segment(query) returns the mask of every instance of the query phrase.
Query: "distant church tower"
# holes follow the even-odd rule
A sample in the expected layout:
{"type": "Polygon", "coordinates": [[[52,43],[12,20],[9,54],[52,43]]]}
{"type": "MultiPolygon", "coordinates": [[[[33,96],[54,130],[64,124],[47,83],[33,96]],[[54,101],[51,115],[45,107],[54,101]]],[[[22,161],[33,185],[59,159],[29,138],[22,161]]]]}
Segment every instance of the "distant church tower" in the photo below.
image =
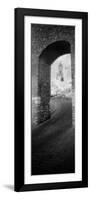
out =
{"type": "Polygon", "coordinates": [[[59,81],[64,81],[63,66],[61,62],[58,66],[58,68],[57,79],[61,80],[59,81]]]}

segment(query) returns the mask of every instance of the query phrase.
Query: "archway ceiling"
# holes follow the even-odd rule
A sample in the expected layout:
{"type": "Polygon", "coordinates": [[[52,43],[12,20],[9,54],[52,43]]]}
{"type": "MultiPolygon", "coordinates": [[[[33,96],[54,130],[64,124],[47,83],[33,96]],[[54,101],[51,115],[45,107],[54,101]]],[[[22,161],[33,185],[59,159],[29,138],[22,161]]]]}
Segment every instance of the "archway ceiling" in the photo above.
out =
{"type": "Polygon", "coordinates": [[[66,54],[71,53],[70,43],[66,41],[59,41],[55,42],[49,45],[44,49],[39,58],[46,63],[50,65],[52,64],[54,60],[58,58],[58,57],[63,55],[66,54]]]}

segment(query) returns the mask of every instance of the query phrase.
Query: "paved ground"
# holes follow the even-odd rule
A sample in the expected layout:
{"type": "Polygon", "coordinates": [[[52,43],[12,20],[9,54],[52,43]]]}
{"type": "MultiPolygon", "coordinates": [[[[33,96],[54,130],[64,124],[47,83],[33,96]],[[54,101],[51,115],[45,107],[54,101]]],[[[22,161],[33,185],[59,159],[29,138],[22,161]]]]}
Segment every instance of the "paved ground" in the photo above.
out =
{"type": "Polygon", "coordinates": [[[66,173],[70,173],[74,172],[74,130],[72,127],[72,106],[71,99],[69,99],[57,97],[58,98],[53,99],[52,103],[53,107],[52,111],[53,110],[51,118],[42,124],[33,129],[32,134],[32,175],[47,174],[66,173]]]}

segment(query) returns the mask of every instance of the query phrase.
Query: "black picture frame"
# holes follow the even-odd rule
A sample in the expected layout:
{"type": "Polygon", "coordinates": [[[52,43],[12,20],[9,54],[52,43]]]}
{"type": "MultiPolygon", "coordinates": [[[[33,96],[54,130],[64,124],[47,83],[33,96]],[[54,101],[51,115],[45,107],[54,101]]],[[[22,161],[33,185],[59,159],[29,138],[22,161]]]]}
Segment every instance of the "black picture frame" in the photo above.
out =
{"type": "Polygon", "coordinates": [[[74,188],[88,187],[88,13],[86,12],[76,12],[48,10],[31,9],[21,8],[16,8],[15,11],[15,137],[14,144],[15,148],[14,151],[15,153],[14,158],[15,163],[14,167],[15,167],[14,173],[15,171],[14,178],[15,181],[14,186],[14,190],[18,192],[24,191],[45,190],[57,189],[74,188]],[[82,19],[82,181],[50,183],[34,184],[24,184],[24,131],[24,80],[24,29],[24,16],[31,16],[50,17],[61,18],[82,19]]]}

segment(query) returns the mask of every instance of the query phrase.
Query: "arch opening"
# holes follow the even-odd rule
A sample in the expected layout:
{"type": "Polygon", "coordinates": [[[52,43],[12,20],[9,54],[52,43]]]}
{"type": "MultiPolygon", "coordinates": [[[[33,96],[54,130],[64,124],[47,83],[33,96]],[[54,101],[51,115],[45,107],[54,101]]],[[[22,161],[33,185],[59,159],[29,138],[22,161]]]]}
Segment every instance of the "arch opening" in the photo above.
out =
{"type": "MultiPolygon", "coordinates": [[[[62,92],[61,89],[61,85],[63,89],[65,87],[67,87],[67,86],[66,73],[64,72],[68,71],[69,75],[67,75],[68,76],[70,76],[69,78],[70,79],[68,85],[71,84],[71,80],[70,77],[71,77],[71,50],[69,42],[65,41],[58,41],[51,44],[45,48],[39,57],[38,76],[38,94],[40,101],[39,100],[38,111],[38,123],[41,123],[49,119],[50,119],[52,111],[52,105],[51,96],[55,96],[57,94],[60,96],[62,92]],[[67,68],[70,68],[70,70],[65,70],[65,64],[65,60],[69,62],[70,62],[68,67],[67,67],[67,64],[66,67],[67,68]],[[54,91],[55,84],[57,84],[58,82],[58,89],[56,90],[54,91]],[[58,81],[57,78],[62,79],[58,81]],[[53,65],[55,66],[56,64],[56,67],[53,67],[53,65]],[[54,82],[53,80],[54,78],[54,82]],[[58,93],[57,91],[58,90],[58,93]]],[[[70,87],[68,88],[66,90],[70,90],[70,87]]],[[[65,92],[67,91],[63,91],[65,92]]]]}
{"type": "Polygon", "coordinates": [[[59,57],[53,62],[51,66],[50,81],[50,88],[51,96],[55,96],[60,95],[58,96],[62,95],[60,96],[64,95],[68,97],[71,96],[72,85],[72,81],[71,66],[71,54],[66,54],[64,55],[59,57]]]}

